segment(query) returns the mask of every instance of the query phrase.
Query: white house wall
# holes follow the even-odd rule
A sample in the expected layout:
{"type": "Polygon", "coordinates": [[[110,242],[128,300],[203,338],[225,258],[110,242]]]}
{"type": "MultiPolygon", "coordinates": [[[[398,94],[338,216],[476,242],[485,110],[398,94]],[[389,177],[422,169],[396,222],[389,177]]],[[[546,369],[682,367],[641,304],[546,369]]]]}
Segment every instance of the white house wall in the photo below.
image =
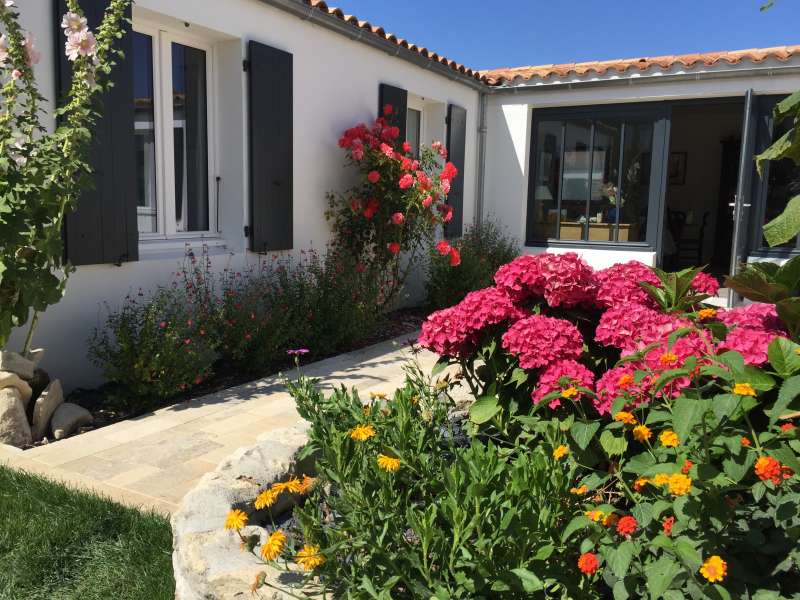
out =
{"type": "MultiPolygon", "coordinates": [[[[679,74],[674,80],[666,76],[643,77],[606,82],[543,85],[529,88],[519,87],[489,96],[487,110],[487,134],[483,215],[496,218],[522,246],[525,240],[532,111],[538,108],[576,106],[587,106],[630,102],[661,101],[738,96],[744,96],[749,88],[757,94],[788,94],[800,89],[800,73],[796,68],[787,70],[785,64],[772,60],[761,64],[757,74],[733,76],[710,72],[690,78],[679,74]]],[[[655,252],[642,252],[625,249],[617,250],[589,250],[576,248],[592,265],[601,268],[613,263],[636,259],[649,264],[655,264],[655,252]]],[[[541,252],[543,248],[527,247],[526,252],[541,252]]],[[[553,252],[569,251],[560,243],[559,249],[551,248],[553,252]]]]}
{"type": "MultiPolygon", "coordinates": [[[[476,147],[479,94],[473,88],[291,15],[257,0],[137,0],[133,21],[155,19],[207,37],[214,43],[215,77],[209,85],[215,94],[213,122],[217,136],[216,173],[221,177],[219,209],[221,240],[212,240],[215,268],[256,260],[246,249],[243,227],[248,221],[246,73],[241,69],[248,40],[254,40],[292,53],[294,74],[294,189],[294,248],[324,248],[330,234],[324,215],[327,191],[347,189],[353,177],[344,167],[344,155],[336,142],[344,129],[362,121],[368,122],[376,117],[379,83],[390,83],[442,106],[426,111],[426,119],[444,118],[446,103],[455,103],[467,109],[467,123],[464,192],[464,224],[472,222],[475,212],[476,147]]],[[[55,377],[61,378],[67,388],[98,384],[102,374],[86,360],[87,340],[105,315],[104,302],[116,309],[127,294],[168,284],[183,255],[183,242],[141,244],[140,260],[120,266],[104,265],[79,267],[68,283],[65,299],[42,315],[34,344],[47,349],[44,367],[55,377]]],[[[35,34],[43,58],[36,70],[44,95],[53,99],[55,75],[51,2],[43,0],[19,3],[23,25],[35,34]]],[[[9,346],[20,347],[25,332],[17,330],[9,346]]],[[[429,133],[444,132],[444,123],[431,123],[429,133]]]]}

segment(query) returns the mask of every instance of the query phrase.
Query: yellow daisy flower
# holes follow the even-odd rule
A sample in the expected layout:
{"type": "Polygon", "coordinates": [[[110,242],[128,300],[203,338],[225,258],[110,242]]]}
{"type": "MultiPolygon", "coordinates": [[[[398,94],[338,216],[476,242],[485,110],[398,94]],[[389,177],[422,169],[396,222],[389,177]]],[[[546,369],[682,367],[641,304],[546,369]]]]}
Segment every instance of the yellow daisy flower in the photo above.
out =
{"type": "Polygon", "coordinates": [[[362,442],[367,440],[375,436],[376,434],[374,427],[371,425],[358,425],[351,430],[349,434],[350,438],[356,441],[362,442]]]}
{"type": "Polygon", "coordinates": [[[638,425],[632,429],[634,439],[642,443],[651,438],[652,434],[651,430],[645,425],[638,425]]]}
{"type": "Polygon", "coordinates": [[[289,481],[276,483],[272,487],[280,491],[280,492],[287,491],[291,493],[300,493],[302,488],[302,484],[297,477],[293,477],[288,480],[289,481]]]}
{"type": "Polygon", "coordinates": [[[400,459],[382,454],[379,454],[377,460],[378,465],[380,469],[390,472],[394,472],[399,470],[401,463],[400,459]]]}
{"type": "Polygon", "coordinates": [[[668,485],[669,490],[673,495],[680,496],[687,494],[690,490],[692,485],[692,479],[689,477],[681,473],[676,473],[669,476],[668,485]]]}
{"type": "Polygon", "coordinates": [[[232,509],[228,514],[225,521],[225,529],[236,530],[240,530],[248,523],[248,517],[246,513],[239,509],[232,509]]]}
{"type": "Polygon", "coordinates": [[[677,447],[679,444],[679,439],[677,435],[674,431],[670,430],[666,430],[661,433],[659,437],[661,444],[666,447],[677,447]]]}
{"type": "Polygon", "coordinates": [[[746,396],[756,396],[757,394],[755,390],[750,383],[736,383],[733,389],[733,393],[736,394],[746,396]]]}
{"type": "Polygon", "coordinates": [[[700,572],[702,576],[712,583],[719,582],[723,580],[727,573],[727,563],[719,555],[713,555],[707,559],[700,568],[700,572]]]}
{"type": "Polygon", "coordinates": [[[557,460],[559,460],[565,456],[569,451],[568,446],[564,445],[560,445],[553,450],[553,457],[557,460]]]}
{"type": "Polygon", "coordinates": [[[320,547],[316,545],[305,544],[297,554],[295,561],[303,567],[307,571],[312,571],[324,563],[326,559],[320,552],[320,547]]]}
{"type": "Polygon", "coordinates": [[[383,392],[378,392],[371,391],[369,394],[371,399],[374,400],[378,399],[382,400],[386,400],[387,398],[387,394],[383,392]]]}
{"type": "Polygon", "coordinates": [[[286,535],[279,529],[272,533],[262,545],[260,553],[263,559],[269,561],[274,561],[279,557],[284,547],[286,540],[286,535]]]}
{"type": "Polygon", "coordinates": [[[272,506],[279,496],[282,490],[273,486],[261,492],[256,498],[254,502],[255,509],[260,510],[272,506]]]}

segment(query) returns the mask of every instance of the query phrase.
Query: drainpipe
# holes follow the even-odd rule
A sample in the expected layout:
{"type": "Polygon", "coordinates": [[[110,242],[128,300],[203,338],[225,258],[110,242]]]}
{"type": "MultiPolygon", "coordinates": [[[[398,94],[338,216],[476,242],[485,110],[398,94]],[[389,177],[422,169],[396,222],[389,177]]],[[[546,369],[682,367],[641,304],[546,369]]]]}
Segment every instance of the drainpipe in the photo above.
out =
{"type": "Polygon", "coordinates": [[[487,92],[481,91],[479,101],[479,114],[477,148],[477,159],[476,200],[476,213],[474,221],[476,225],[480,225],[483,219],[485,170],[486,146],[486,138],[487,130],[486,119],[488,96],[487,92]]]}

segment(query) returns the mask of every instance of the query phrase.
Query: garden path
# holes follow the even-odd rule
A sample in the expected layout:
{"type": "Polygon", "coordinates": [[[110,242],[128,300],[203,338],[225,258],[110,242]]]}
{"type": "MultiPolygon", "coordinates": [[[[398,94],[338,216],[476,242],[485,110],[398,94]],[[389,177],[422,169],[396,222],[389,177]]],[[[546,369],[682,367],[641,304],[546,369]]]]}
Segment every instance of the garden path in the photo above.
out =
{"type": "MultiPolygon", "coordinates": [[[[300,419],[295,410],[293,401],[281,383],[281,376],[271,376],[166,408],[57,442],[25,451],[0,445],[0,463],[38,473],[74,486],[95,491],[125,504],[150,508],[167,514],[174,511],[185,493],[193,487],[199,478],[240,447],[255,443],[257,437],[268,431],[293,425],[300,419]]],[[[390,392],[403,383],[403,366],[412,355],[407,343],[412,334],[304,366],[301,371],[306,375],[321,378],[324,387],[343,385],[365,391],[390,392]]],[[[437,357],[425,350],[416,355],[422,367],[429,371],[437,357]]]]}

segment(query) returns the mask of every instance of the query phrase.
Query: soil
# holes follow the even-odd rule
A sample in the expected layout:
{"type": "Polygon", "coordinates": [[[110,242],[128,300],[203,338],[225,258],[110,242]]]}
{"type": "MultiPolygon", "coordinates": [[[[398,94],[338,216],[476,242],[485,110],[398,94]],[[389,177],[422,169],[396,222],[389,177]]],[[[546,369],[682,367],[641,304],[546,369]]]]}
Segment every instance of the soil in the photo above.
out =
{"type": "MultiPolygon", "coordinates": [[[[286,362],[267,373],[242,372],[229,363],[221,361],[215,365],[213,377],[192,389],[185,394],[159,401],[155,400],[144,404],[138,402],[136,406],[131,406],[130,398],[120,384],[108,383],[92,389],[78,388],[69,393],[65,400],[83,406],[94,415],[94,424],[81,428],[75,435],[103,427],[148,413],[158,409],[182,403],[188,403],[195,399],[212,393],[273,375],[293,366],[293,359],[287,358],[286,362]]],[[[333,354],[312,357],[314,362],[336,355],[353,351],[384,341],[417,331],[428,314],[424,308],[404,308],[389,313],[373,335],[348,348],[344,348],[333,354]]],[[[47,437],[30,447],[34,447],[50,443],[55,440],[47,437]]]]}

